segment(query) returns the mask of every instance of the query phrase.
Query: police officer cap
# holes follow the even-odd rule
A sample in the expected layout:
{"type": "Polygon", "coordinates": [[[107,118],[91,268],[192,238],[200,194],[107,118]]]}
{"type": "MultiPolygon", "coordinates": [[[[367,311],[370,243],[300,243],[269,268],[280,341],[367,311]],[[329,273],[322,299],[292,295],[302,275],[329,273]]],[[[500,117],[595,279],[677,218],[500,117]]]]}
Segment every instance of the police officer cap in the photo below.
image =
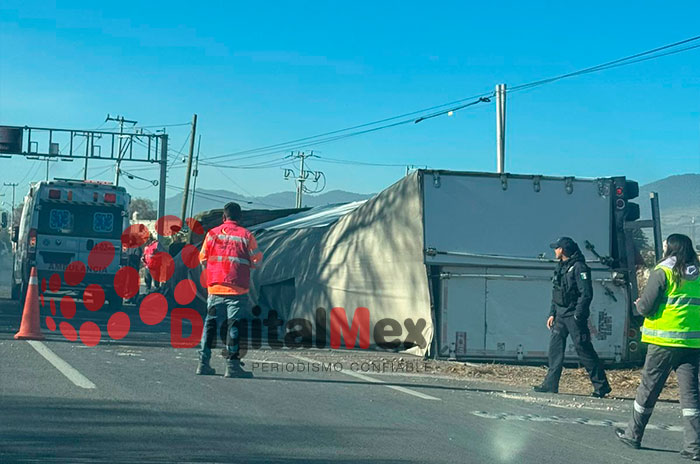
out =
{"type": "Polygon", "coordinates": [[[578,246],[574,240],[569,237],[561,237],[557,239],[557,240],[550,244],[551,249],[562,248],[567,255],[574,252],[578,249],[578,246]]]}

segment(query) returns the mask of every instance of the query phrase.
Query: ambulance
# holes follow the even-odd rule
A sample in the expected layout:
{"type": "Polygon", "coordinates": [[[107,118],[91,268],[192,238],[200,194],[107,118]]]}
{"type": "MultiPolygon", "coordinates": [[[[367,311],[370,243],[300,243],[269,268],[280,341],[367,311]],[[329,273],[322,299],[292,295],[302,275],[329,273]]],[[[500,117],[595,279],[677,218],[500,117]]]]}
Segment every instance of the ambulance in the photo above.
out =
{"type": "Polygon", "coordinates": [[[59,295],[72,294],[80,299],[85,288],[91,284],[98,284],[104,292],[106,302],[114,309],[121,308],[123,301],[114,290],[114,278],[120,267],[126,264],[126,256],[121,241],[122,232],[129,226],[128,209],[130,197],[125,189],[107,182],[64,179],[32,183],[25,198],[20,223],[12,228],[12,240],[16,243],[12,279],[12,297],[24,304],[31,268],[36,267],[42,292],[59,295]]]}

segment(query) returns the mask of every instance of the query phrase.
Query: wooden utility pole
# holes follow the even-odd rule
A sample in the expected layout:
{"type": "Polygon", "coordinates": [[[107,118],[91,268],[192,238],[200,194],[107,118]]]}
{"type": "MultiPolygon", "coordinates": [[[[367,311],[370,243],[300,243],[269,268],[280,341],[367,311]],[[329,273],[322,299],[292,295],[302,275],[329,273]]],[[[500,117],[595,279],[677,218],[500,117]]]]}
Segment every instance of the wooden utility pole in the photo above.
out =
{"type": "Polygon", "coordinates": [[[194,217],[194,207],[196,192],[197,178],[199,174],[199,157],[201,145],[201,139],[202,135],[200,134],[198,138],[197,148],[197,152],[195,160],[195,167],[193,173],[194,180],[193,185],[192,194],[192,198],[190,206],[190,217],[194,217]]]}
{"type": "Polygon", "coordinates": [[[185,179],[181,212],[181,218],[184,225],[185,221],[187,212],[188,197],[191,173],[192,173],[192,164],[195,145],[195,140],[197,121],[197,114],[193,114],[192,129],[190,140],[190,144],[188,157],[186,174],[185,179]]]}

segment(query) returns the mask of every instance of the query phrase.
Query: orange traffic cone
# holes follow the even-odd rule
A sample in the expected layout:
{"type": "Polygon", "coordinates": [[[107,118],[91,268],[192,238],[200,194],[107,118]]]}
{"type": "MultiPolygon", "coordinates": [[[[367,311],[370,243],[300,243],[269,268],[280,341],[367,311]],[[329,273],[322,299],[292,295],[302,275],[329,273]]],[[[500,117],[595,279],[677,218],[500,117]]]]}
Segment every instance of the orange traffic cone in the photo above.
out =
{"type": "Polygon", "coordinates": [[[41,331],[40,324],[40,314],[38,294],[38,278],[36,268],[33,267],[31,271],[23,313],[22,317],[20,330],[14,335],[14,339],[43,340],[44,336],[41,331]]]}

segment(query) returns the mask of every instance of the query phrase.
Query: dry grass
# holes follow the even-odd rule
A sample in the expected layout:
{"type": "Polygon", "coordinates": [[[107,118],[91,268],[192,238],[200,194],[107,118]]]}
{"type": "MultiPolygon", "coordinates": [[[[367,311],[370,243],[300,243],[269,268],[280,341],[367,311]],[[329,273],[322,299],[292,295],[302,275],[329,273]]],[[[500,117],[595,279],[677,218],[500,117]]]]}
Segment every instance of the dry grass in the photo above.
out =
{"type": "MultiPolygon", "coordinates": [[[[439,361],[431,361],[435,365],[434,372],[440,374],[445,374],[463,379],[472,379],[506,384],[525,388],[540,384],[546,375],[546,367],[520,366],[491,363],[487,364],[463,363],[439,361]]],[[[640,381],[641,369],[615,369],[605,371],[613,390],[613,396],[620,397],[633,398],[640,381]]],[[[561,378],[559,392],[581,395],[588,395],[592,390],[592,385],[584,368],[565,369],[561,378]]],[[[674,373],[672,372],[661,395],[662,399],[678,400],[678,384],[674,373]]]]}
{"type": "MultiPolygon", "coordinates": [[[[528,390],[533,386],[541,383],[546,373],[546,366],[527,366],[493,363],[468,363],[452,361],[423,360],[417,357],[385,353],[349,351],[314,351],[304,351],[304,356],[320,362],[342,363],[345,369],[354,364],[363,363],[382,368],[381,372],[404,372],[419,375],[434,375],[451,377],[458,380],[475,381],[518,387],[528,390]]],[[[610,383],[613,389],[612,396],[620,398],[634,398],[641,377],[640,368],[634,369],[611,369],[606,371],[610,383]]],[[[592,385],[584,368],[565,368],[560,383],[559,392],[586,396],[592,392],[592,385]]],[[[672,372],[661,395],[662,399],[677,400],[679,392],[675,374],[672,372]]],[[[371,371],[363,371],[371,375],[371,371]]]]}

